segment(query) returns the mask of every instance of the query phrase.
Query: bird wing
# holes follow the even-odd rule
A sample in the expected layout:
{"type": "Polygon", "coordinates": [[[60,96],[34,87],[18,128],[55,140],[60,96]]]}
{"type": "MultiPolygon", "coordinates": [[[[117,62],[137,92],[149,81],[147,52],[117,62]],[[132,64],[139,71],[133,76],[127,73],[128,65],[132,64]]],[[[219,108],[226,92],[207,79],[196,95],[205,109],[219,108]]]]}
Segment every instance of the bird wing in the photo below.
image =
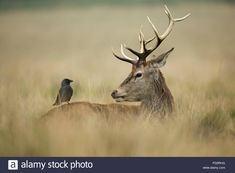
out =
{"type": "Polygon", "coordinates": [[[53,105],[60,105],[61,103],[61,97],[62,89],[60,89],[58,94],[57,95],[55,102],[53,105]]]}
{"type": "Polygon", "coordinates": [[[70,101],[71,97],[72,97],[73,91],[72,87],[69,85],[62,87],[61,90],[61,102],[65,102],[70,101]]]}

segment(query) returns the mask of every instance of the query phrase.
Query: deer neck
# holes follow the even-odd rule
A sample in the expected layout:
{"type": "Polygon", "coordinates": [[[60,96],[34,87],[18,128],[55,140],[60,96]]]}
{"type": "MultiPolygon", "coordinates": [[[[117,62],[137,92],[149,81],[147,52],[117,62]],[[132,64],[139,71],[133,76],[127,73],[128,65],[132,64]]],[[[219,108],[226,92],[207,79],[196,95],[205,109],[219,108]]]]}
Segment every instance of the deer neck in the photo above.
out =
{"type": "Polygon", "coordinates": [[[173,102],[173,97],[169,89],[166,84],[165,80],[161,72],[159,70],[159,77],[154,80],[153,84],[150,88],[151,92],[147,94],[145,99],[142,101],[141,106],[143,108],[151,112],[159,112],[164,114],[168,112],[172,112],[173,108],[174,100],[173,102]]]}

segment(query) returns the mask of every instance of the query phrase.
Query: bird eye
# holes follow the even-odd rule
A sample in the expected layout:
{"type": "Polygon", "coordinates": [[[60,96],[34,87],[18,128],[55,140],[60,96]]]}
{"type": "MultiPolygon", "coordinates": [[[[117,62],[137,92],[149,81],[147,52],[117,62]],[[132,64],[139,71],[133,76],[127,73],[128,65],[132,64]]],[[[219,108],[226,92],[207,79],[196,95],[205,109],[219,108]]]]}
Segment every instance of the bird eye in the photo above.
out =
{"type": "Polygon", "coordinates": [[[135,77],[135,78],[139,78],[142,77],[142,73],[137,73],[135,77]]]}

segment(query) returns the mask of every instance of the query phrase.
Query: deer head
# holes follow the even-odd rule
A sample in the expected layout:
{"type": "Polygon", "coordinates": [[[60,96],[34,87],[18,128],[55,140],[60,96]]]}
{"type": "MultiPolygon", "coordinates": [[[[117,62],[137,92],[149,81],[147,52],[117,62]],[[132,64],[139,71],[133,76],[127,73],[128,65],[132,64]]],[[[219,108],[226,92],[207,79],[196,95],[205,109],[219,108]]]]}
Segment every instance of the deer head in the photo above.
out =
{"type": "Polygon", "coordinates": [[[140,51],[138,52],[130,48],[125,45],[121,45],[121,50],[122,56],[117,56],[113,50],[113,55],[120,60],[127,62],[132,64],[132,71],[128,76],[121,84],[118,88],[112,92],[111,96],[118,102],[126,101],[133,102],[139,101],[143,103],[144,106],[150,107],[154,109],[159,109],[162,107],[161,104],[165,105],[172,107],[173,102],[173,98],[170,92],[165,83],[165,81],[159,69],[165,65],[168,55],[175,49],[173,48],[157,57],[154,57],[152,60],[146,61],[146,59],[162,42],[170,33],[172,30],[174,23],[181,21],[187,18],[191,14],[188,14],[181,18],[173,19],[172,15],[165,4],[165,12],[169,20],[169,24],[167,28],[161,36],[158,31],[148,16],[147,18],[153,29],[154,33],[154,37],[148,40],[144,40],[144,34],[140,28],[139,40],[140,46],[140,51]],[[124,47],[129,51],[135,55],[136,55],[138,59],[133,59],[127,56],[124,52],[124,47]],[[156,41],[155,45],[151,48],[147,48],[147,44],[154,41],[155,39],[156,41]]]}

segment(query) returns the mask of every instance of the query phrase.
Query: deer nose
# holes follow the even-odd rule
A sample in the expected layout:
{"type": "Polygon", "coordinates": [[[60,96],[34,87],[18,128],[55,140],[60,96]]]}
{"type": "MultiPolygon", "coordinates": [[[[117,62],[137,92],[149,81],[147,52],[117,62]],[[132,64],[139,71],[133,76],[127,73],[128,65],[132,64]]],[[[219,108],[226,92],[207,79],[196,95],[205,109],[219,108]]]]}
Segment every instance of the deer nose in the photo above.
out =
{"type": "Polygon", "coordinates": [[[114,98],[116,96],[117,92],[117,90],[114,90],[111,94],[112,97],[114,98]]]}

